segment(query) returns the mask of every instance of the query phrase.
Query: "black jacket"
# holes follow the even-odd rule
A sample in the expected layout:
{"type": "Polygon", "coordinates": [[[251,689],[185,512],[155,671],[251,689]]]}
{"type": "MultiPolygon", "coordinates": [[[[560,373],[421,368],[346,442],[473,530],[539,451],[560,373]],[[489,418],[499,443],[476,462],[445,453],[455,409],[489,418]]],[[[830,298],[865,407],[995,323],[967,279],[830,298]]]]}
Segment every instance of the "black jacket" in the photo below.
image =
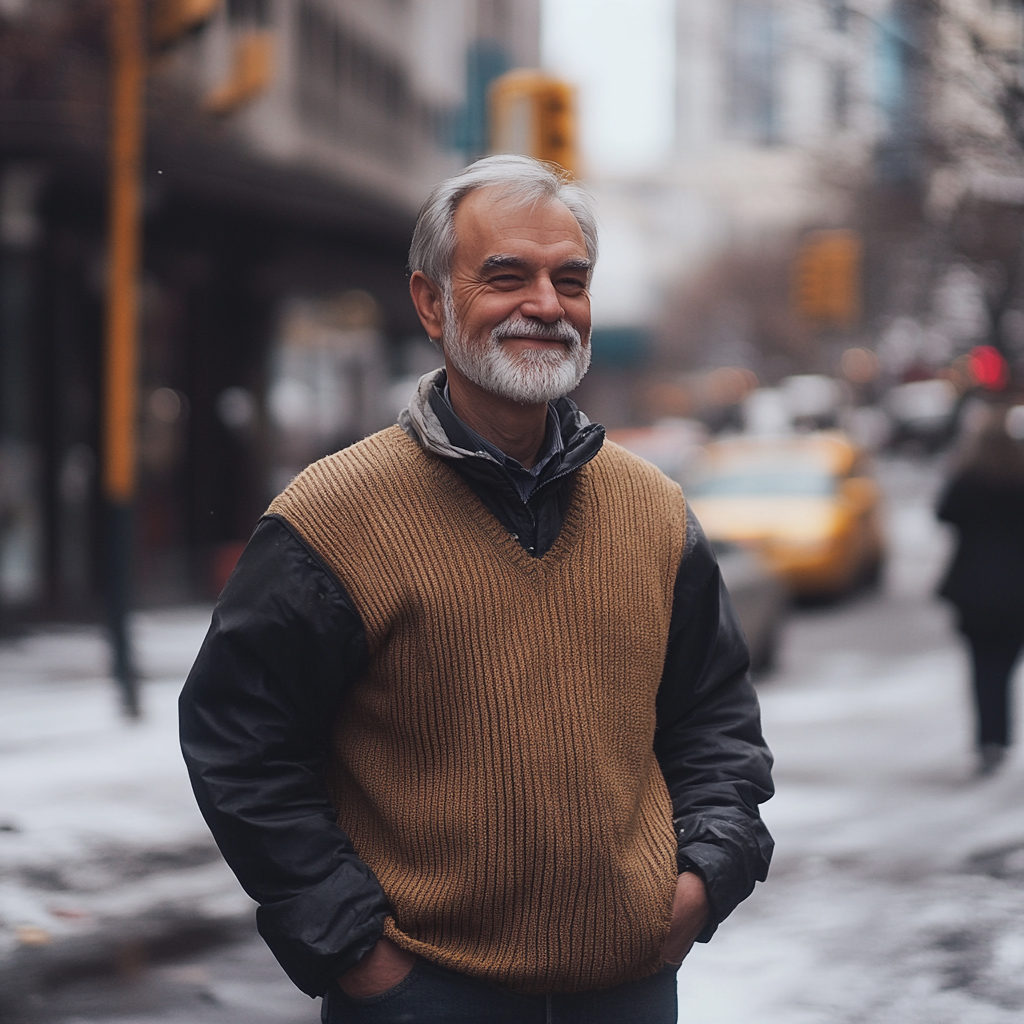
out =
{"type": "MultiPolygon", "coordinates": [[[[225,857],[249,895],[258,902],[258,929],[294,982],[310,995],[321,995],[335,977],[359,960],[377,942],[390,909],[381,887],[338,824],[319,770],[341,699],[366,668],[368,647],[359,613],[338,579],[285,521],[269,516],[260,522],[215,608],[212,625],[180,699],[182,747],[199,805],[225,857]]],[[[694,870],[705,879],[713,913],[702,942],[766,874],[773,843],[758,814],[758,805],[771,795],[771,756],[761,736],[757,699],[747,675],[748,651],[709,544],[691,515],[676,586],[663,678],[657,698],[656,754],[671,796],[679,843],[679,870],[694,870]]],[[[524,504],[494,462],[471,457],[450,460],[488,507],[526,549],[547,550],[560,527],[574,471],[599,451],[604,429],[589,424],[567,399],[556,405],[566,450],[546,468],[536,492],[524,504]]]]}
{"type": "Polygon", "coordinates": [[[950,600],[960,611],[963,622],[971,631],[1024,632],[1024,484],[1002,483],[965,471],[950,482],[940,500],[937,515],[958,528],[959,538],[953,559],[938,592],[950,600]]]}

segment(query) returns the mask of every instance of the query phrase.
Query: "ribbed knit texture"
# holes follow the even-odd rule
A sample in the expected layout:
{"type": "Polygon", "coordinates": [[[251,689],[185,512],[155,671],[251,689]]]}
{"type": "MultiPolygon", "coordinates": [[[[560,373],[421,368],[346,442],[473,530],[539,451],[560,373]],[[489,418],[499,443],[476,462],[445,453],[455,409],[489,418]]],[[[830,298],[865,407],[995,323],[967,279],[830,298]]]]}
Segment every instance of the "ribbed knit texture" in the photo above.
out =
{"type": "Polygon", "coordinates": [[[443,966],[525,993],[582,991],[609,987],[656,973],[671,916],[676,847],[668,795],[654,756],[655,702],[666,650],[674,581],[685,541],[685,506],[679,489],[654,469],[610,442],[578,473],[562,533],[543,559],[532,558],[492,517],[457,473],[393,427],[307,468],[269,508],[293,524],[336,573],[357,606],[368,634],[369,667],[340,712],[327,779],[341,824],[380,881],[396,912],[385,933],[397,944],[443,966]]]}

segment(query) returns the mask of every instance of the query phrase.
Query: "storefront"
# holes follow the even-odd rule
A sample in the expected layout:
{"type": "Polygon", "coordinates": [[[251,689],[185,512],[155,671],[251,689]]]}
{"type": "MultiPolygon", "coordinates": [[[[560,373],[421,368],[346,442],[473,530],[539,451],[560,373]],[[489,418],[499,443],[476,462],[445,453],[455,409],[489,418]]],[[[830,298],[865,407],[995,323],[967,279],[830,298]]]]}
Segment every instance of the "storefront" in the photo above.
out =
{"type": "MultiPolygon", "coordinates": [[[[141,356],[138,419],[140,481],[135,523],[136,600],[143,605],[208,599],[216,593],[271,495],[308,462],[381,426],[391,415],[387,402],[396,344],[417,330],[404,286],[408,215],[395,215],[372,231],[345,226],[347,197],[340,197],[333,219],[310,218],[246,191],[235,204],[170,175],[148,199],[140,333],[141,356]]],[[[0,312],[3,389],[0,404],[0,612],[3,629],[40,617],[97,618],[102,607],[103,569],[99,484],[104,265],[104,196],[101,179],[40,158],[0,164],[3,187],[0,312]]]]}

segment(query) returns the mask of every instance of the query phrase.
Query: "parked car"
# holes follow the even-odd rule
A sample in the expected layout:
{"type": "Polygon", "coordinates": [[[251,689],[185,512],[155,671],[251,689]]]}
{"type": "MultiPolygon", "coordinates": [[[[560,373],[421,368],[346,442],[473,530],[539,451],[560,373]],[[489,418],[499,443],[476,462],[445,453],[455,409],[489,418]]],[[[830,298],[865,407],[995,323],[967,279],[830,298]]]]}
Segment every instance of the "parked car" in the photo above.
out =
{"type": "Polygon", "coordinates": [[[878,577],[885,554],[880,519],[880,491],[870,474],[866,455],[841,433],[831,431],[770,437],[741,436],[712,442],[705,447],[701,466],[683,487],[711,542],[731,542],[756,549],[796,596],[823,596],[839,594],[878,577]]]}
{"type": "Polygon", "coordinates": [[[787,589],[781,578],[753,551],[728,541],[718,541],[713,544],[725,584],[728,589],[748,643],[751,660],[751,668],[755,673],[774,668],[783,621],[788,607],[787,589]]]}
{"type": "MultiPolygon", "coordinates": [[[[757,554],[733,543],[722,541],[713,544],[722,573],[730,593],[750,648],[752,670],[759,671],[771,668],[774,662],[781,624],[788,604],[788,593],[784,582],[757,554]]],[[[707,436],[701,424],[691,420],[666,420],[652,426],[609,431],[608,438],[650,462],[675,479],[686,478],[696,459],[701,457],[707,436]]]]}
{"type": "Polygon", "coordinates": [[[885,408],[892,420],[892,442],[897,446],[908,443],[919,445],[930,451],[937,451],[950,441],[954,433],[958,394],[952,383],[943,379],[933,379],[906,383],[893,387],[885,397],[885,408]]]}

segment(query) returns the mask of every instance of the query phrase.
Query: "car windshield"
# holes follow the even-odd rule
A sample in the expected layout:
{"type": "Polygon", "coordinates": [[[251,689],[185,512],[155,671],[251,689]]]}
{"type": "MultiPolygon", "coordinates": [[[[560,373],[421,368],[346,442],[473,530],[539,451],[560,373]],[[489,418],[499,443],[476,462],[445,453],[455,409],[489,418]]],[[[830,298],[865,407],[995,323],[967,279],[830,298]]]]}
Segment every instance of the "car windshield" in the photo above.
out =
{"type": "Polygon", "coordinates": [[[719,539],[711,540],[711,546],[715,554],[719,557],[730,556],[742,550],[739,545],[733,542],[719,539]]]}
{"type": "Polygon", "coordinates": [[[825,497],[835,493],[836,481],[831,475],[813,470],[795,470],[781,467],[777,469],[738,470],[710,475],[696,482],[689,492],[692,497],[757,496],[802,496],[825,497]]]}

